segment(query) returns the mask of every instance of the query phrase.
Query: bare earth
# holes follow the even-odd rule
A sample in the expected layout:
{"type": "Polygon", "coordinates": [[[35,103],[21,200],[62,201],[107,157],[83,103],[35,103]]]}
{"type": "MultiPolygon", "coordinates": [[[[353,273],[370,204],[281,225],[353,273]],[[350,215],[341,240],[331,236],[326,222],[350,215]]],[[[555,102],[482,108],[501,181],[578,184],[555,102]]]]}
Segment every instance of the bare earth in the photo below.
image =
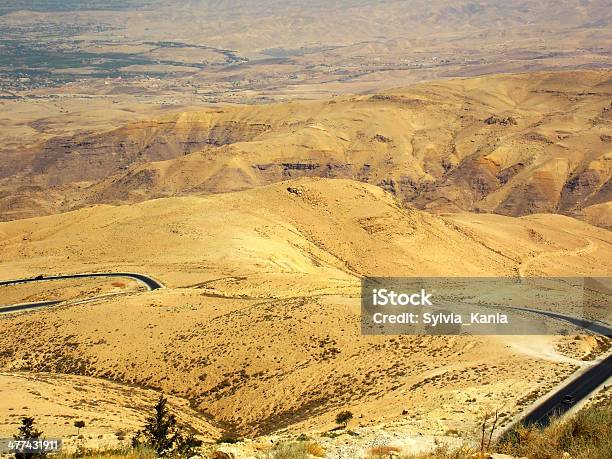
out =
{"type": "Polygon", "coordinates": [[[149,292],[133,280],[118,278],[65,280],[0,286],[0,306],[54,300],[63,302],[50,308],[0,314],[0,437],[12,436],[22,416],[34,416],[45,434],[65,438],[68,448],[127,445],[160,394],[168,395],[171,410],[213,448],[233,451],[238,459],[261,457],[275,442],[307,433],[326,449],[328,459],[362,458],[372,446],[395,445],[407,453],[473,441],[484,413],[499,410],[503,428],[543,395],[611,350],[609,338],[589,336],[363,336],[360,326],[360,279],[365,276],[610,276],[612,272],[612,126],[611,13],[608,1],[395,1],[162,0],[30,2],[19,0],[0,5],[0,280],[96,272],[134,272],[152,276],[166,287],[149,292]],[[354,412],[350,427],[356,434],[330,432],[341,409],[354,412]],[[246,437],[240,444],[220,447],[213,442],[224,435],[246,437]],[[77,439],[76,420],[87,423],[77,439]]]}
{"type": "Polygon", "coordinates": [[[63,272],[114,270],[148,271],[171,288],[2,318],[0,329],[21,331],[19,342],[3,331],[0,339],[3,351],[0,362],[6,372],[24,371],[73,373],[155,388],[185,398],[218,427],[250,435],[275,432],[286,427],[295,432],[331,428],[335,411],[350,407],[364,426],[410,418],[409,429],[439,435],[450,429],[472,431],[480,411],[500,407],[506,419],[576,369],[580,362],[556,353],[553,338],[547,338],[548,353],[524,347],[522,339],[486,337],[368,337],[360,335],[358,275],[519,275],[606,275],[612,255],[610,232],[561,215],[537,215],[521,218],[467,213],[439,216],[404,207],[380,188],[349,180],[303,179],[245,191],[204,197],[167,198],[118,207],[98,206],[58,215],[3,223],[0,227],[2,238],[2,277],[18,277],[40,272],[53,273],[60,262],[63,272]],[[579,251],[587,240],[593,241],[593,250],[579,251]]]}
{"type": "Polygon", "coordinates": [[[612,121],[610,70],[491,76],[422,84],[366,96],[333,98],[329,100],[240,107],[224,106],[131,123],[116,129],[77,132],[54,136],[29,147],[6,151],[7,161],[0,165],[0,218],[5,220],[59,212],[100,203],[130,203],[158,197],[208,194],[241,190],[303,176],[353,179],[377,185],[397,196],[402,201],[433,212],[479,211],[515,216],[537,213],[563,213],[606,228],[611,225],[609,207],[612,166],[610,125],[612,121]]]}

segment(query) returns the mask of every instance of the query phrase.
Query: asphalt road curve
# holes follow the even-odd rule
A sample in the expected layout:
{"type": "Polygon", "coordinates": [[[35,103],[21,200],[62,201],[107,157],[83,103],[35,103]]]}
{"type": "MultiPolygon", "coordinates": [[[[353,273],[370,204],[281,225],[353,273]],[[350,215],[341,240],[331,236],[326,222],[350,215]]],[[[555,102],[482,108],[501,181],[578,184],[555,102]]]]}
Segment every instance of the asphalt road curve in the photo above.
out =
{"type": "Polygon", "coordinates": [[[594,390],[612,376],[612,354],[603,361],[587,370],[578,377],[564,386],[532,410],[523,418],[522,423],[526,425],[535,424],[542,426],[548,425],[553,416],[559,416],[571,409],[574,405],[584,398],[589,396],[594,390]],[[571,403],[564,402],[564,397],[571,397],[571,403]]]}
{"type": "MultiPolygon", "coordinates": [[[[536,424],[543,426],[549,424],[552,417],[561,415],[569,410],[572,406],[591,394],[594,390],[612,376],[612,355],[601,362],[589,369],[557,391],[529,412],[522,420],[522,424],[536,424]],[[571,402],[566,401],[569,396],[571,402]]],[[[80,274],[31,278],[5,281],[0,281],[0,286],[6,285],[67,279],[91,278],[100,277],[123,277],[130,278],[140,281],[150,290],[160,289],[164,286],[151,277],[136,273],[93,273],[89,274],[80,274]]],[[[603,324],[596,324],[550,312],[523,308],[514,308],[534,313],[543,314],[560,320],[564,320],[596,333],[606,336],[610,336],[610,327],[603,324]]],[[[0,314],[14,311],[51,306],[59,303],[62,301],[48,301],[44,302],[9,306],[0,309],[0,314]]]]}
{"type": "Polygon", "coordinates": [[[104,277],[122,277],[134,279],[146,285],[149,290],[154,290],[162,288],[164,286],[151,277],[142,274],[134,273],[89,273],[87,274],[76,274],[70,275],[48,276],[49,277],[41,276],[32,278],[12,280],[4,281],[0,281],[0,286],[7,285],[57,280],[74,279],[104,277]]]}
{"type": "MultiPolygon", "coordinates": [[[[137,273],[91,273],[87,274],[80,274],[53,276],[38,276],[34,278],[20,279],[4,281],[0,281],[0,286],[21,284],[59,280],[89,278],[107,278],[120,277],[134,279],[146,286],[148,290],[156,290],[164,287],[163,285],[151,277],[137,273]]],[[[4,307],[0,307],[0,314],[25,310],[31,310],[51,306],[62,303],[62,301],[51,300],[42,302],[13,305],[9,305],[4,307]]],[[[90,298],[83,301],[93,300],[96,298],[90,298]]]]}
{"type": "Polygon", "coordinates": [[[1,307],[0,308],[0,314],[2,314],[24,310],[30,310],[44,307],[51,306],[61,303],[61,301],[54,300],[56,301],[48,301],[36,303],[31,303],[1,307]]]}
{"type": "Polygon", "coordinates": [[[598,322],[581,319],[549,311],[539,310],[528,308],[512,307],[509,309],[519,310],[536,314],[542,315],[570,323],[585,330],[604,336],[612,337],[612,327],[602,322],[598,322]]]}

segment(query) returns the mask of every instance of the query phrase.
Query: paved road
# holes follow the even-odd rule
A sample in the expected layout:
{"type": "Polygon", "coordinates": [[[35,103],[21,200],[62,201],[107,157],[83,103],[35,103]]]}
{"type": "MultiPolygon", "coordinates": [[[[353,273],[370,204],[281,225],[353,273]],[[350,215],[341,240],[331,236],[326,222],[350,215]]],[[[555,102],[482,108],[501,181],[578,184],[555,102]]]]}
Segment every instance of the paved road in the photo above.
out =
{"type": "Polygon", "coordinates": [[[141,282],[150,290],[154,290],[163,288],[163,285],[151,277],[142,274],[134,273],[87,273],[85,274],[61,275],[57,276],[39,277],[4,281],[0,281],[0,286],[6,285],[48,281],[55,280],[104,277],[122,277],[134,279],[141,282]]]}
{"type": "Polygon", "coordinates": [[[513,307],[508,308],[542,315],[573,324],[583,329],[603,336],[612,337],[612,327],[609,325],[602,322],[590,321],[569,316],[553,312],[529,308],[513,307]]]}
{"type": "MultiPolygon", "coordinates": [[[[572,396],[575,404],[591,394],[590,393],[612,376],[612,355],[588,370],[553,394],[527,414],[521,421],[526,424],[538,424],[544,426],[548,424],[553,415],[560,415],[572,408],[572,404],[563,404],[563,398],[567,395],[572,396]]],[[[93,273],[91,274],[80,274],[0,281],[0,286],[6,285],[67,279],[92,278],[99,277],[123,277],[130,278],[140,281],[150,290],[155,290],[164,287],[159,282],[148,276],[136,273],[93,273]]],[[[551,312],[526,308],[512,308],[532,313],[540,314],[571,323],[589,331],[606,336],[612,336],[612,328],[602,323],[589,322],[569,316],[551,312]]],[[[0,309],[0,314],[22,310],[39,308],[58,304],[62,301],[49,301],[45,302],[8,306],[0,309]]]]}
{"type": "Polygon", "coordinates": [[[600,363],[588,370],[553,394],[542,403],[536,407],[523,418],[522,423],[527,424],[537,424],[544,427],[550,423],[551,417],[561,415],[571,409],[573,404],[563,404],[563,397],[568,395],[574,398],[574,404],[586,397],[599,386],[612,376],[612,354],[600,363]]]}
{"type": "Polygon", "coordinates": [[[6,313],[24,310],[28,310],[35,309],[55,305],[61,303],[61,301],[47,301],[43,302],[22,304],[3,307],[0,307],[0,314],[4,314],[6,313]]]}
{"type": "MultiPolygon", "coordinates": [[[[144,285],[148,290],[156,290],[164,287],[163,285],[151,277],[137,273],[90,273],[86,274],[80,274],[66,275],[20,279],[4,281],[0,281],[0,286],[22,284],[37,282],[44,282],[49,281],[70,279],[120,277],[133,279],[138,281],[144,285]]],[[[61,301],[54,300],[25,304],[11,305],[0,308],[0,314],[25,310],[31,310],[56,305],[63,302],[61,301]]],[[[96,300],[96,297],[83,300],[79,302],[96,300]]]]}
{"type": "MultiPolygon", "coordinates": [[[[594,390],[612,376],[612,354],[608,357],[550,395],[546,400],[535,407],[520,421],[524,424],[537,424],[544,427],[549,424],[552,417],[562,415],[583,399],[588,397],[594,390]],[[563,403],[564,396],[572,396],[572,404],[563,403]]],[[[513,309],[546,316],[558,320],[567,322],[594,333],[610,337],[612,336],[612,327],[604,323],[588,321],[557,313],[529,308],[511,307],[513,309]]]]}

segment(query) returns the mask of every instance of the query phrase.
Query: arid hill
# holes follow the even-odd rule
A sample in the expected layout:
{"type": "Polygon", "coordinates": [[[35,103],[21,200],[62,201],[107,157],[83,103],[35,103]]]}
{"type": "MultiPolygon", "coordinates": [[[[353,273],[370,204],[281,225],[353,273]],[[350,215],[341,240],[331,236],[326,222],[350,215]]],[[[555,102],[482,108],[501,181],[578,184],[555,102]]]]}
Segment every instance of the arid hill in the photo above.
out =
{"type": "Polygon", "coordinates": [[[405,203],[436,212],[476,211],[518,216],[539,213],[559,213],[580,217],[607,228],[611,223],[606,207],[611,195],[612,83],[610,71],[580,71],[492,76],[421,84],[372,95],[334,98],[330,100],[221,108],[179,114],[94,134],[84,133],[50,139],[26,152],[16,152],[0,165],[0,217],[5,220],[68,210],[98,203],[129,203],[157,197],[207,194],[247,189],[291,178],[310,176],[353,179],[380,186],[405,203]]]}
{"type": "Polygon", "coordinates": [[[364,425],[405,417],[419,431],[443,433],[448,429],[471,429],[483,408],[503,405],[505,419],[574,369],[576,361],[556,353],[553,338],[489,337],[369,337],[361,335],[359,324],[359,277],[365,275],[604,275],[609,272],[612,247],[610,232],[561,215],[536,215],[519,218],[469,213],[439,216],[401,206],[393,195],[375,186],[349,180],[304,178],[238,192],[202,197],[174,197],[115,207],[104,205],[51,216],[0,223],[0,278],[16,278],[41,273],[132,270],[154,275],[170,288],[13,316],[0,319],[0,366],[7,372],[23,371],[56,372],[103,378],[156,389],[185,398],[218,427],[252,435],[288,428],[298,431],[332,426],[336,410],[350,408],[364,425]],[[9,330],[20,330],[17,341],[9,330]]]}
{"type": "MultiPolygon", "coordinates": [[[[39,426],[46,435],[63,438],[65,448],[75,448],[80,442],[87,447],[96,448],[115,447],[119,441],[130,441],[132,432],[141,429],[159,396],[158,392],[106,380],[66,374],[51,374],[18,372],[12,373],[0,372],[0,382],[3,396],[0,400],[0,433],[7,437],[13,435],[20,416],[34,416],[39,426]],[[81,441],[77,439],[77,430],[74,426],[74,421],[85,421],[85,429],[80,433],[84,436],[81,441]]],[[[183,398],[171,397],[170,404],[172,411],[177,414],[180,423],[191,425],[206,438],[211,439],[219,438],[220,432],[193,410],[183,398]]]]}
{"type": "Polygon", "coordinates": [[[361,330],[362,279],[367,276],[412,277],[506,277],[510,288],[452,290],[453,299],[480,305],[495,295],[524,307],[518,289],[541,282],[548,285],[531,310],[512,311],[526,318],[542,317],[542,308],[606,323],[605,280],[588,279],[577,300],[560,298],[551,281],[528,277],[610,277],[612,270],[612,13],[608,0],[411,0],[257,0],[58,0],[47,2],[16,0],[0,5],[0,280],[23,279],[0,285],[0,438],[11,438],[22,416],[33,416],[48,437],[65,438],[67,447],[102,449],[128,445],[158,397],[165,394],[180,423],[208,442],[201,456],[228,457],[211,449],[237,448],[236,458],[271,457],[270,448],[298,438],[308,438],[331,459],[362,457],[401,446],[408,455],[443,444],[458,446],[480,436],[485,413],[499,413],[495,426],[504,429],[556,387],[612,350],[609,337],[575,329],[571,318],[547,317],[559,327],[544,335],[478,335],[471,323],[453,326],[454,335],[370,335],[361,330]],[[336,430],[336,415],[345,409],[355,414],[348,428],[336,430]],[[160,281],[153,290],[138,276],[125,273],[139,273],[160,281]],[[219,446],[221,437],[248,437],[236,444],[219,446]]]}

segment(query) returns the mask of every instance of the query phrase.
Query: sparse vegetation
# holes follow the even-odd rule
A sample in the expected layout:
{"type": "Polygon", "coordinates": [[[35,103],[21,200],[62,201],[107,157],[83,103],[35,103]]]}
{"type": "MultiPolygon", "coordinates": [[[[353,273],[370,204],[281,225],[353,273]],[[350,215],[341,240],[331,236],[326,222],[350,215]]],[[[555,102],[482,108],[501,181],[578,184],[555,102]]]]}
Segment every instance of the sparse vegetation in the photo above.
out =
{"type": "MultiPolygon", "coordinates": [[[[153,459],[157,457],[156,453],[151,449],[144,447],[130,448],[132,447],[123,447],[125,448],[102,449],[83,449],[80,457],[86,459],[153,459]]],[[[76,456],[71,453],[64,453],[54,456],[58,459],[72,459],[76,456]]]]}
{"type": "Polygon", "coordinates": [[[315,442],[283,442],[276,445],[266,456],[270,459],[308,459],[312,457],[324,457],[325,453],[325,449],[315,442]]]}
{"type": "Polygon", "coordinates": [[[345,428],[347,428],[348,424],[348,423],[352,418],[353,420],[353,413],[347,410],[348,411],[343,411],[337,414],[336,419],[335,419],[337,424],[341,425],[345,428]]]}
{"type": "Polygon", "coordinates": [[[177,456],[178,457],[190,457],[194,455],[198,447],[201,446],[201,441],[197,440],[192,433],[185,434],[177,425],[175,416],[169,412],[167,405],[167,399],[162,395],[159,399],[155,407],[155,413],[151,416],[147,418],[144,429],[137,433],[132,440],[132,446],[135,448],[142,447],[149,448],[156,452],[159,457],[177,456]]]}
{"type": "Polygon", "coordinates": [[[297,442],[283,442],[275,446],[266,456],[270,459],[308,459],[308,453],[303,443],[297,442]]]}
{"type": "MultiPolygon", "coordinates": [[[[18,431],[16,435],[14,435],[14,439],[43,439],[43,432],[38,430],[35,426],[36,423],[33,417],[23,417],[21,420],[21,424],[18,428],[18,431]]],[[[36,453],[30,453],[25,452],[21,453],[15,453],[15,459],[31,459],[42,458],[46,456],[46,453],[42,452],[36,453]]]]}
{"type": "Polygon", "coordinates": [[[489,429],[488,422],[491,417],[490,413],[485,413],[481,426],[480,454],[484,456],[486,452],[490,451],[493,435],[497,426],[499,419],[499,410],[496,410],[489,429]]]}
{"type": "Polygon", "coordinates": [[[225,435],[215,441],[218,444],[232,444],[236,443],[240,441],[240,439],[235,436],[229,435],[225,435]]]}
{"type": "Polygon", "coordinates": [[[412,455],[403,455],[399,454],[399,449],[392,446],[384,446],[371,449],[366,459],[387,459],[391,458],[396,459],[479,459],[478,454],[473,448],[466,446],[453,449],[446,446],[441,446],[437,448],[432,452],[412,455]]]}
{"type": "MultiPolygon", "coordinates": [[[[612,112],[609,1],[476,2],[472,0],[299,2],[128,0],[0,0],[0,146],[0,267],[0,385],[3,397],[0,419],[17,438],[63,437],[65,451],[47,458],[214,459],[353,458],[484,459],[497,452],[535,459],[611,459],[609,406],[592,397],[589,409],[545,427],[520,426],[501,441],[495,436],[525,410],[546,411],[545,395],[575,413],[588,386],[600,385],[612,343],[605,331],[612,254],[611,133],[612,112]],[[506,285],[429,284],[438,299],[480,310],[438,311],[425,320],[421,311],[377,319],[358,304],[370,288],[361,282],[366,275],[507,278],[506,285]],[[504,338],[481,336],[479,322],[502,334],[504,338]],[[555,276],[585,276],[581,285],[555,276]]],[[[20,453],[14,459],[44,459],[45,453],[20,453]]],[[[399,279],[396,288],[420,288],[399,279]]]]}
{"type": "MultiPolygon", "coordinates": [[[[393,445],[384,445],[373,447],[367,453],[365,459],[487,459],[493,452],[531,459],[556,459],[568,457],[574,459],[607,459],[612,457],[612,404],[609,397],[605,397],[569,418],[553,420],[550,426],[543,428],[536,426],[519,426],[494,444],[493,438],[499,419],[498,413],[483,415],[477,446],[465,445],[455,449],[443,444],[433,451],[419,454],[403,454],[401,448],[393,445]]],[[[91,449],[81,448],[75,453],[64,452],[54,457],[61,459],[72,459],[76,457],[88,459],[151,459],[159,457],[184,458],[195,456],[201,443],[192,434],[186,435],[177,425],[175,417],[169,411],[166,398],[162,395],[155,406],[155,413],[147,418],[144,429],[136,434],[132,446],[110,449],[91,449]]],[[[294,441],[280,442],[263,454],[266,459],[311,459],[315,457],[325,457],[326,449],[307,435],[302,434],[294,441]]],[[[35,419],[24,417],[14,438],[43,438],[43,433],[35,428],[35,419]]],[[[341,411],[336,418],[338,424],[348,422],[353,416],[350,411],[341,411]]],[[[15,459],[37,459],[44,455],[18,454],[15,459]]],[[[237,443],[242,440],[227,436],[216,443],[237,443]]],[[[84,421],[75,421],[74,426],[80,429],[86,426],[84,421]]],[[[125,435],[121,430],[118,434],[125,435]]]]}
{"type": "Polygon", "coordinates": [[[385,459],[390,457],[399,455],[400,448],[392,446],[379,446],[377,447],[371,448],[369,452],[368,459],[385,459]]]}
{"type": "Polygon", "coordinates": [[[608,401],[605,405],[601,404],[584,409],[571,418],[554,420],[550,426],[543,428],[536,426],[520,426],[504,436],[502,441],[495,445],[491,439],[495,428],[497,416],[486,415],[481,425],[481,437],[478,449],[466,445],[459,448],[451,448],[445,445],[439,447],[432,452],[413,455],[401,455],[398,448],[391,446],[372,447],[366,459],[387,459],[392,457],[396,459],[472,459],[487,458],[493,452],[531,459],[557,459],[565,457],[575,459],[607,459],[612,457],[612,404],[608,401]]]}
{"type": "Polygon", "coordinates": [[[569,419],[561,419],[553,421],[550,426],[543,429],[536,426],[519,426],[506,436],[498,447],[499,452],[534,459],[554,459],[569,455],[572,459],[607,459],[612,457],[612,404],[608,402],[604,405],[585,408],[569,419]]]}
{"type": "Polygon", "coordinates": [[[306,448],[309,454],[316,457],[324,457],[325,455],[325,450],[322,446],[315,442],[310,442],[306,443],[306,448]]]}
{"type": "Polygon", "coordinates": [[[80,430],[86,426],[85,422],[81,420],[77,421],[75,421],[74,425],[77,429],[77,436],[81,435],[80,434],[80,430]]]}

